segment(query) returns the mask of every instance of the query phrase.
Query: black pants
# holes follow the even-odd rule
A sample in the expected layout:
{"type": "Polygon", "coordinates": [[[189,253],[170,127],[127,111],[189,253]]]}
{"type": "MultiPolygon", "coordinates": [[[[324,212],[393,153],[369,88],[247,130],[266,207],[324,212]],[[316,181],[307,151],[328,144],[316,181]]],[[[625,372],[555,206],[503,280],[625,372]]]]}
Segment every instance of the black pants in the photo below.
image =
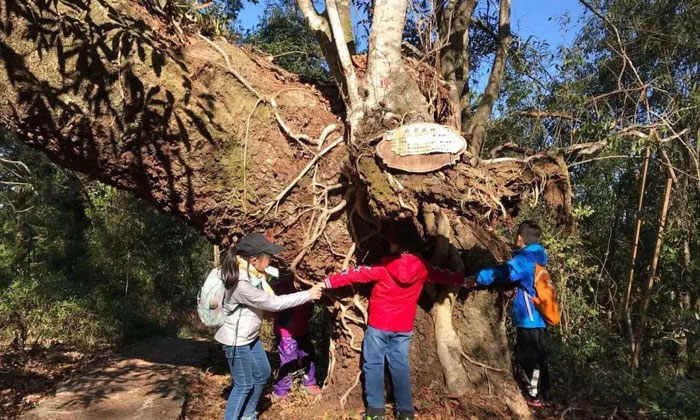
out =
{"type": "Polygon", "coordinates": [[[526,393],[532,398],[546,398],[549,388],[549,376],[546,343],[546,328],[540,328],[528,329],[524,328],[518,328],[515,351],[517,363],[524,375],[526,393]]]}

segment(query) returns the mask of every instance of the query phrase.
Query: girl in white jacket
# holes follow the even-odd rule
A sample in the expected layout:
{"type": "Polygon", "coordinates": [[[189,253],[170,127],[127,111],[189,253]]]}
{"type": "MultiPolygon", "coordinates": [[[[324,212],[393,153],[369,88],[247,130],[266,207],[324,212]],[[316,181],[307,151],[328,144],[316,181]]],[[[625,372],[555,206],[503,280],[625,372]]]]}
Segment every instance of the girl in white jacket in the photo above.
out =
{"type": "Polygon", "coordinates": [[[266,354],[258,337],[262,322],[263,311],[275,312],[303,304],[320,298],[323,284],[319,283],[310,289],[289,295],[277,296],[264,289],[270,288],[265,281],[265,270],[268,266],[272,255],[280,254],[282,246],[269,242],[261,233],[250,233],[245,236],[234,246],[225,251],[220,270],[222,280],[226,288],[224,307],[230,314],[221,328],[216,332],[215,339],[222,344],[234,382],[234,386],[229,396],[223,420],[255,420],[257,416],[256,408],[264,386],[269,378],[271,370],[266,354]]]}

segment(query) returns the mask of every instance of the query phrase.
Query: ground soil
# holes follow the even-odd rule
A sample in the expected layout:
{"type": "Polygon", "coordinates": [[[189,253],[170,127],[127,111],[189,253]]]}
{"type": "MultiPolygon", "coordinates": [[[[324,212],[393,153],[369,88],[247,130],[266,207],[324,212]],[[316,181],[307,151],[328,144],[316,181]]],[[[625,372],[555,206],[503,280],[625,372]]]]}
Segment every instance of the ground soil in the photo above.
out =
{"type": "Polygon", "coordinates": [[[38,345],[26,350],[17,350],[10,348],[3,348],[0,357],[0,419],[13,420],[21,413],[33,407],[40,401],[53,393],[60,382],[77,375],[91,364],[106,360],[113,352],[108,349],[99,349],[95,351],[82,351],[57,343],[52,343],[45,345],[38,345]]]}
{"type": "MultiPolygon", "coordinates": [[[[219,419],[224,410],[231,383],[226,365],[215,344],[191,340],[167,338],[139,344],[120,354],[108,349],[79,349],[57,343],[36,346],[20,351],[4,348],[0,359],[0,419],[13,420],[53,395],[60,384],[79,377],[91,369],[108,363],[121,356],[153,363],[176,365],[187,382],[187,396],[183,414],[187,420],[208,420],[219,419]]],[[[510,419],[498,395],[486,396],[482,393],[469,393],[459,398],[446,395],[439,383],[435,383],[413,390],[418,419],[431,420],[464,419],[510,419]]],[[[325,404],[323,398],[316,399],[297,387],[286,400],[270,401],[270,386],[261,402],[261,420],[288,420],[305,419],[348,420],[361,418],[361,407],[348,407],[344,410],[325,404]]],[[[536,418],[541,420],[568,419],[621,419],[644,418],[636,413],[625,412],[612,406],[602,406],[570,391],[560,390],[552,403],[537,412],[536,418]]],[[[389,407],[386,415],[391,419],[389,407]]]]}

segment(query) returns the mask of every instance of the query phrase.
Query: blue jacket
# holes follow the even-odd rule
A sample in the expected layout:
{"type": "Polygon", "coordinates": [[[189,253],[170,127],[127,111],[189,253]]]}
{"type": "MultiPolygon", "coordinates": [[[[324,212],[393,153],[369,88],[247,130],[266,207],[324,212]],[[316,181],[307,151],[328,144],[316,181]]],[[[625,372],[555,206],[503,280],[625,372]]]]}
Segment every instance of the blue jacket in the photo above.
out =
{"type": "Polygon", "coordinates": [[[489,286],[495,284],[512,284],[516,286],[512,310],[514,324],[518,328],[545,328],[546,324],[531,300],[536,294],[534,287],[534,278],[535,264],[546,265],[548,258],[544,249],[540,244],[535,243],[527,246],[515,252],[511,260],[498,266],[480,270],[477,275],[477,284],[481,286],[489,286]]]}

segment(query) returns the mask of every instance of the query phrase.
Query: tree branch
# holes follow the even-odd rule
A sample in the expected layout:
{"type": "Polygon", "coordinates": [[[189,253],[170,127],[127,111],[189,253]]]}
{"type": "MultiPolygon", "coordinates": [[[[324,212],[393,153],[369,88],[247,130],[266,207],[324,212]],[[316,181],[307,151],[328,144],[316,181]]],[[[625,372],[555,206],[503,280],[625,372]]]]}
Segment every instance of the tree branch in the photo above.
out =
{"type": "Polygon", "coordinates": [[[336,5],[340,19],[343,30],[346,43],[350,54],[352,55],[356,54],[354,37],[351,16],[350,12],[351,0],[336,0],[336,5]]]}
{"type": "Polygon", "coordinates": [[[509,47],[512,40],[512,36],[510,30],[510,12],[511,0],[500,0],[499,23],[499,30],[497,47],[492,68],[488,82],[481,100],[467,133],[471,136],[470,143],[468,151],[474,156],[478,156],[485,138],[485,129],[486,123],[491,115],[492,109],[500,90],[500,84],[504,75],[504,71],[509,47]]]}
{"type": "Polygon", "coordinates": [[[343,26],[336,4],[336,0],[327,0],[326,3],[328,19],[329,21],[337,54],[347,86],[347,90],[346,105],[352,113],[352,110],[359,106],[360,100],[357,85],[357,78],[352,63],[350,54],[345,36],[345,32],[343,26]]]}
{"type": "Polygon", "coordinates": [[[531,109],[532,110],[524,110],[515,112],[510,115],[523,116],[533,118],[556,118],[574,121],[581,121],[570,113],[566,111],[551,111],[531,109]]]}
{"type": "Polygon", "coordinates": [[[297,3],[308,25],[314,33],[314,35],[319,44],[320,48],[332,74],[344,98],[349,97],[349,91],[347,78],[341,62],[338,50],[335,43],[330,23],[326,16],[320,15],[315,8],[312,0],[297,0],[297,3]]]}
{"type": "Polygon", "coordinates": [[[455,128],[459,131],[467,124],[469,117],[469,91],[468,87],[469,71],[469,23],[472,17],[477,1],[473,0],[458,1],[450,0],[440,15],[440,44],[445,45],[441,50],[440,56],[442,77],[450,87],[449,95],[454,109],[460,111],[459,126],[455,128]]]}
{"type": "Polygon", "coordinates": [[[331,30],[328,21],[316,11],[315,7],[312,0],[297,0],[297,3],[310,29],[315,32],[323,32],[329,39],[332,38],[331,30]]]}

